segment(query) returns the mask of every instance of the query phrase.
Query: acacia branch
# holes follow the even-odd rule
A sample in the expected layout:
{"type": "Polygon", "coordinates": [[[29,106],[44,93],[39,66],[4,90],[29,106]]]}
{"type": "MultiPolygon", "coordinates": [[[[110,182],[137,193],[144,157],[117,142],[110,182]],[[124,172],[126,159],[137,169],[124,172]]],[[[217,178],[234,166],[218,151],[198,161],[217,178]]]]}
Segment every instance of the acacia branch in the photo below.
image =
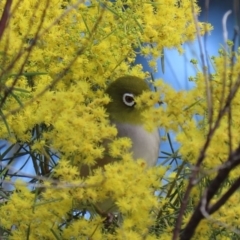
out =
{"type": "Polygon", "coordinates": [[[206,190],[198,204],[192,216],[187,225],[183,231],[180,237],[181,240],[190,240],[193,235],[196,229],[200,222],[204,217],[203,209],[203,202],[205,207],[204,211],[208,212],[207,213],[207,214],[211,214],[221,207],[227,200],[236,190],[238,187],[240,182],[240,178],[238,178],[232,186],[220,199],[216,204],[209,208],[209,204],[211,200],[217,192],[223,183],[227,178],[229,174],[236,166],[240,165],[240,146],[238,146],[238,147],[234,152],[230,154],[224,168],[221,168],[218,172],[217,176],[213,179],[209,186],[206,190]]]}
{"type": "Polygon", "coordinates": [[[7,0],[5,5],[4,9],[0,22],[0,41],[1,39],[3,34],[8,22],[10,14],[10,9],[12,4],[12,0],[7,0]]]}
{"type": "Polygon", "coordinates": [[[226,202],[232,195],[240,186],[240,177],[238,178],[237,178],[230,188],[227,191],[215,204],[210,207],[209,208],[209,214],[211,214],[215,212],[219,209],[220,209],[220,207],[224,205],[226,202]]]}
{"type": "MultiPolygon", "coordinates": [[[[68,72],[71,67],[81,54],[83,54],[87,47],[89,46],[93,39],[94,35],[95,31],[96,32],[99,25],[102,21],[103,15],[106,9],[102,8],[99,16],[91,31],[89,36],[84,43],[84,45],[76,52],[74,57],[73,58],[63,71],[48,85],[39,93],[31,99],[20,106],[12,110],[11,110],[7,113],[6,113],[4,117],[6,118],[16,113],[25,107],[31,104],[42,96],[50,89],[61,80],[64,75],[68,72]]],[[[0,118],[1,120],[1,116],[0,118]]]]}
{"type": "Polygon", "coordinates": [[[190,193],[193,187],[196,183],[197,176],[200,170],[200,167],[202,163],[205,158],[205,154],[210,144],[212,138],[215,132],[218,128],[223,117],[228,111],[232,101],[234,98],[240,86],[240,76],[238,76],[238,78],[231,89],[231,90],[227,97],[224,107],[220,110],[216,121],[212,128],[209,130],[206,141],[203,147],[200,152],[197,162],[194,167],[190,176],[188,185],[184,195],[183,200],[181,205],[176,223],[173,234],[173,240],[177,240],[181,227],[182,220],[185,210],[186,210],[190,193]]]}
{"type": "MultiPolygon", "coordinates": [[[[40,31],[44,22],[44,17],[45,19],[47,9],[48,9],[49,4],[48,0],[42,14],[40,23],[33,39],[33,41],[30,45],[27,52],[27,55],[24,60],[17,75],[14,80],[11,86],[11,87],[6,89],[0,103],[0,109],[1,109],[5,102],[7,98],[12,92],[20,76],[23,72],[25,65],[30,57],[31,51],[36,44],[37,41],[39,36],[40,31]]],[[[8,70],[10,70],[21,56],[22,54],[21,50],[18,54],[16,59],[9,65],[8,70]]],[[[2,74],[3,76],[4,72],[4,70],[2,74]]]]}

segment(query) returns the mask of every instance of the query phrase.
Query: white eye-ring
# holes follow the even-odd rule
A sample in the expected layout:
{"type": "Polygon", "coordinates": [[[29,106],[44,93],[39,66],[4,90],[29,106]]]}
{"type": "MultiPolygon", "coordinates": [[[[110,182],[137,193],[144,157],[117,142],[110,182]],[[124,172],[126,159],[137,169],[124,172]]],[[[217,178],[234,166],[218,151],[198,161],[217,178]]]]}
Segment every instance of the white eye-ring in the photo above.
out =
{"type": "Polygon", "coordinates": [[[134,95],[130,93],[127,93],[123,94],[123,101],[125,104],[126,105],[130,107],[131,107],[135,105],[134,95]]]}

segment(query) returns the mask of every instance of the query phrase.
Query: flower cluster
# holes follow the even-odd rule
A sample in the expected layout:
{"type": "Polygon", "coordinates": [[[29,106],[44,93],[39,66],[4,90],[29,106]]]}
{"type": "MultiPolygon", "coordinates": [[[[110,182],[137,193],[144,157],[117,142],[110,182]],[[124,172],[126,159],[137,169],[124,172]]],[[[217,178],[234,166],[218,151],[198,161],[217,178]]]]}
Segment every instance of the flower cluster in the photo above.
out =
{"type": "MultiPolygon", "coordinates": [[[[8,203],[0,207],[0,226],[12,234],[9,239],[86,239],[140,239],[143,235],[147,239],[155,239],[154,231],[151,231],[159,212],[166,202],[157,200],[163,198],[164,194],[158,198],[154,195],[155,191],[159,192],[162,185],[161,181],[167,169],[162,166],[147,170],[144,162],[140,160],[134,162],[128,150],[131,144],[128,139],[114,140],[109,151],[112,156],[121,157],[121,161],[108,165],[104,169],[96,169],[92,175],[85,179],[79,177],[79,168],[82,164],[92,166],[104,153],[103,140],[113,140],[118,132],[110,124],[104,107],[110,100],[105,93],[106,84],[120,76],[131,75],[146,78],[149,74],[142,72],[142,66],[133,64],[138,53],[155,58],[162,54],[163,48],[176,48],[181,52],[182,42],[194,40],[196,33],[196,27],[193,20],[193,8],[196,15],[200,11],[195,1],[156,0],[147,2],[139,0],[94,1],[43,0],[23,0],[16,1],[0,1],[0,10],[1,14],[10,6],[10,12],[3,19],[9,18],[1,36],[0,53],[1,104],[0,138],[24,146],[34,163],[34,168],[40,167],[41,171],[36,171],[37,175],[46,175],[45,179],[36,177],[41,186],[32,192],[19,181],[15,186],[15,190],[9,198],[8,203]],[[115,232],[105,231],[103,219],[99,217],[102,210],[98,203],[109,199],[113,200],[123,215],[124,220],[115,232]],[[83,209],[90,207],[90,218],[85,217],[83,209]],[[60,158],[57,167],[55,162],[56,158],[60,158]],[[53,167],[52,178],[48,177],[53,167]]],[[[197,88],[189,93],[174,91],[160,81],[156,83],[159,91],[151,97],[146,93],[138,102],[142,105],[153,105],[159,101],[159,93],[167,104],[167,108],[157,108],[143,113],[148,120],[146,126],[148,130],[157,125],[177,131],[181,128],[188,136],[192,145],[181,149],[183,156],[189,156],[185,149],[192,149],[192,159],[196,156],[198,147],[204,139],[201,130],[197,128],[192,116],[197,113],[203,116],[206,108],[201,73],[196,80],[197,88]],[[196,133],[190,132],[194,129],[196,133]]],[[[197,23],[201,33],[211,30],[209,24],[197,23]]],[[[186,142],[186,138],[179,135],[179,141],[186,142]]],[[[162,239],[169,233],[167,227],[162,239]]],[[[155,68],[154,59],[149,64],[155,68]]],[[[210,156],[207,164],[211,162],[210,156]]]]}

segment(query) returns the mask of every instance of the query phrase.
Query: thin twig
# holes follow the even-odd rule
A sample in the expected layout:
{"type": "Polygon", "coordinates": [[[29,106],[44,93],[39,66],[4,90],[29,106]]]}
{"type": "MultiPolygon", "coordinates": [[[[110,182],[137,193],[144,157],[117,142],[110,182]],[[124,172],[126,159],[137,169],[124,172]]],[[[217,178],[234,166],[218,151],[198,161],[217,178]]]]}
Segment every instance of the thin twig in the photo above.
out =
{"type": "Polygon", "coordinates": [[[212,107],[212,100],[211,102],[212,96],[210,85],[209,82],[209,78],[207,70],[207,66],[204,55],[203,49],[200,32],[198,22],[197,15],[194,8],[194,3],[192,0],[191,5],[192,13],[194,21],[196,32],[196,34],[199,46],[201,62],[202,64],[202,69],[204,77],[206,90],[207,104],[208,113],[208,117],[209,127],[211,127],[212,121],[213,110],[212,107]]]}
{"type": "MultiPolygon", "coordinates": [[[[103,180],[97,184],[86,184],[83,180],[79,179],[79,182],[70,183],[65,181],[61,181],[42,176],[33,175],[28,173],[23,172],[19,172],[19,176],[23,177],[24,178],[29,178],[42,182],[44,182],[51,183],[46,186],[46,184],[41,183],[25,182],[19,183],[25,186],[37,188],[41,188],[44,187],[57,189],[70,188],[76,187],[85,188],[96,187],[102,185],[105,180],[105,176],[103,171],[103,180]]],[[[9,184],[16,185],[16,182],[11,180],[2,180],[0,183],[7,183],[9,184]]],[[[7,169],[12,170],[18,171],[14,167],[7,165],[9,166],[4,166],[5,165],[4,164],[0,162],[0,166],[3,166],[7,169]]]]}
{"type": "Polygon", "coordinates": [[[234,182],[232,185],[227,191],[216,203],[209,207],[209,211],[208,209],[209,214],[211,214],[215,212],[219,209],[220,209],[220,207],[224,205],[226,202],[240,186],[240,177],[238,177],[234,182]]]}
{"type": "Polygon", "coordinates": [[[222,84],[222,88],[221,95],[220,104],[219,108],[221,109],[224,103],[225,97],[226,88],[227,72],[226,73],[227,65],[227,47],[228,33],[226,25],[227,19],[230,14],[231,14],[231,9],[224,14],[222,21],[223,34],[224,44],[224,70],[225,68],[222,84]]]}
{"type": "Polygon", "coordinates": [[[219,113],[216,121],[213,127],[210,129],[208,135],[207,133],[207,138],[203,147],[200,152],[196,165],[194,167],[190,176],[188,185],[184,195],[182,203],[179,212],[174,230],[173,235],[173,240],[177,240],[181,228],[182,220],[185,210],[186,210],[190,193],[194,185],[197,183],[196,178],[200,170],[200,167],[205,157],[205,154],[208,147],[215,132],[218,128],[223,117],[228,110],[230,105],[238,90],[240,85],[240,76],[239,76],[232,88],[226,100],[225,106],[223,108],[219,113]]]}
{"type": "Polygon", "coordinates": [[[194,8],[194,4],[195,3],[191,2],[191,6],[193,18],[194,20],[199,47],[200,51],[202,66],[203,73],[205,81],[206,90],[207,102],[208,113],[209,133],[207,139],[205,143],[205,144],[200,152],[200,154],[196,164],[192,171],[192,173],[190,177],[188,186],[184,195],[182,203],[179,212],[175,226],[173,234],[173,240],[177,240],[179,234],[181,229],[181,226],[183,215],[187,207],[188,201],[192,187],[195,186],[197,173],[199,172],[200,166],[205,157],[205,153],[210,143],[211,138],[214,132],[215,132],[214,128],[210,127],[212,126],[212,119],[213,113],[211,97],[212,96],[211,89],[209,85],[209,80],[206,67],[202,44],[201,42],[200,33],[197,16],[194,8]]]}
{"type": "Polygon", "coordinates": [[[10,9],[12,4],[12,0],[7,0],[5,5],[4,9],[0,22],[0,41],[1,39],[3,34],[5,29],[6,29],[7,25],[10,15],[10,9]]]}
{"type": "MultiPolygon", "coordinates": [[[[190,240],[193,235],[195,231],[195,230],[200,222],[204,217],[204,214],[205,210],[208,214],[209,213],[209,209],[208,209],[210,201],[214,196],[228,176],[230,172],[240,164],[240,146],[238,146],[238,147],[234,152],[229,155],[227,162],[229,163],[225,168],[220,170],[217,175],[212,181],[209,186],[206,190],[204,194],[194,212],[188,223],[182,232],[183,233],[179,236],[181,240],[190,240]]],[[[224,202],[230,193],[234,190],[236,191],[236,185],[239,186],[239,181],[237,181],[237,183],[233,185],[233,186],[229,192],[227,192],[227,195],[224,195],[222,200],[221,203],[225,203],[224,202]]],[[[219,203],[218,203],[214,209],[213,207],[213,210],[219,208],[220,208],[219,203]]]]}
{"type": "Polygon", "coordinates": [[[18,111],[31,104],[42,96],[50,89],[59,81],[60,81],[65,74],[66,74],[77,59],[86,49],[89,44],[91,43],[93,36],[101,21],[105,10],[104,7],[101,11],[100,15],[98,18],[98,19],[93,27],[90,35],[88,39],[87,38],[83,47],[77,51],[75,56],[65,69],[48,85],[39,93],[34,97],[28,101],[23,104],[23,105],[16,108],[10,111],[6,114],[5,113],[5,118],[6,118],[18,112],[18,111]]]}
{"type": "MultiPolygon", "coordinates": [[[[18,81],[19,77],[23,72],[24,67],[30,56],[31,51],[35,45],[39,36],[39,33],[42,27],[48,6],[49,6],[49,1],[47,1],[47,3],[44,9],[42,14],[40,23],[36,32],[33,43],[31,43],[29,49],[28,47],[27,55],[24,60],[21,66],[17,76],[15,78],[12,84],[8,89],[4,91],[4,95],[1,99],[0,105],[0,109],[1,109],[6,100],[9,95],[13,90],[18,81]]],[[[14,66],[13,64],[12,67],[14,66]]]]}

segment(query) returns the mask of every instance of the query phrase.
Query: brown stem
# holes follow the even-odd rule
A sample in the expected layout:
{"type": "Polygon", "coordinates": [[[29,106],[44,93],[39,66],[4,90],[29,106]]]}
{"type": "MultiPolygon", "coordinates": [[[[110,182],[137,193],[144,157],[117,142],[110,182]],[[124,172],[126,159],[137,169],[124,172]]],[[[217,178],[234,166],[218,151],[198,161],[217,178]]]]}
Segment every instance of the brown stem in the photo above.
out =
{"type": "Polygon", "coordinates": [[[12,0],[7,0],[5,5],[4,9],[0,22],[0,41],[1,39],[3,34],[5,29],[6,29],[7,24],[10,14],[10,9],[12,4],[12,0]]]}
{"type": "Polygon", "coordinates": [[[212,213],[221,207],[224,202],[230,197],[232,193],[236,190],[236,186],[239,186],[239,178],[233,185],[224,196],[220,199],[221,201],[216,203],[216,205],[213,205],[210,209],[211,212],[209,212],[209,205],[210,201],[217,192],[230,173],[234,168],[240,164],[240,146],[238,146],[238,147],[234,152],[230,154],[228,159],[224,168],[221,168],[218,172],[217,176],[212,181],[207,189],[205,193],[199,202],[191,218],[186,226],[183,231],[180,237],[180,240],[187,240],[191,239],[195,231],[195,230],[200,222],[204,217],[204,215],[202,210],[203,202],[205,207],[204,212],[205,210],[208,214],[212,213]]]}

